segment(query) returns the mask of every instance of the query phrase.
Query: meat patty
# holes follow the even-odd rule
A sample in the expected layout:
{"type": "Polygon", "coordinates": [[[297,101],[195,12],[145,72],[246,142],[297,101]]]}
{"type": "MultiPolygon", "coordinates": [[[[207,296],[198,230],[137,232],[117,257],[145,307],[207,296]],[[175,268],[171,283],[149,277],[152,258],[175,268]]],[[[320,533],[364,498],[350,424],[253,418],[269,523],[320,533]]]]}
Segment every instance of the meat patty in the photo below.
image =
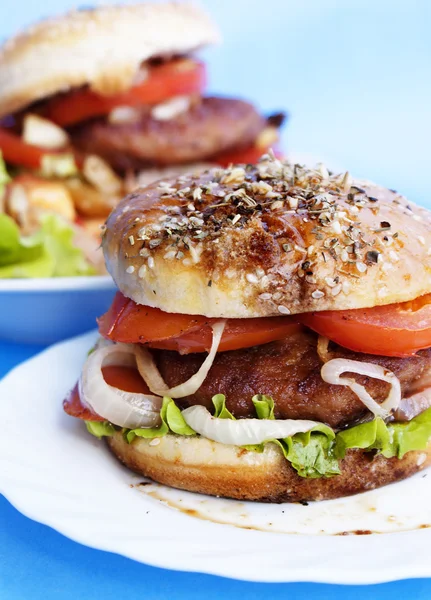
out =
{"type": "Polygon", "coordinates": [[[76,127],[70,132],[73,145],[83,152],[96,154],[107,160],[113,167],[121,171],[129,169],[140,169],[148,165],[168,165],[206,160],[227,150],[249,147],[266,125],[266,121],[250,103],[235,99],[208,97],[193,105],[188,111],[168,120],[157,120],[148,112],[143,112],[138,122],[112,125],[104,119],[97,119],[76,127]]]}
{"type": "MultiPolygon", "coordinates": [[[[347,387],[330,385],[324,382],[319,374],[323,363],[317,354],[317,336],[311,332],[303,332],[284,340],[241,350],[218,353],[208,375],[200,389],[193,395],[177,401],[184,407],[198,404],[212,409],[211,396],[220,393],[225,394],[227,408],[237,417],[256,417],[251,399],[256,394],[264,394],[274,398],[276,418],[309,419],[325,423],[334,428],[341,428],[363,417],[367,411],[354,393],[347,387]]],[[[418,355],[406,358],[394,358],[373,356],[353,352],[332,344],[330,348],[331,358],[345,358],[359,361],[376,363],[395,373],[401,382],[403,396],[407,396],[417,388],[418,380],[428,374],[431,366],[431,349],[422,351],[418,355]]],[[[195,354],[183,355],[170,351],[153,351],[161,373],[169,386],[174,386],[188,379],[197,371],[203,360],[202,355],[195,354]]],[[[373,398],[380,403],[387,397],[390,384],[363,376],[352,375],[356,380],[365,386],[373,398]]]]}

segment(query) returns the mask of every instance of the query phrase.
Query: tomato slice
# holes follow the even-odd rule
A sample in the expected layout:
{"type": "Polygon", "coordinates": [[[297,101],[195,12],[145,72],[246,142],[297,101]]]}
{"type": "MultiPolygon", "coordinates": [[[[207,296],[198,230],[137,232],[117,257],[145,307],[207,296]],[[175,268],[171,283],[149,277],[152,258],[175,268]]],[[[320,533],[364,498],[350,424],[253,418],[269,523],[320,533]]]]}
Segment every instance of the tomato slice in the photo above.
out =
{"type": "Polygon", "coordinates": [[[419,350],[431,347],[431,293],[409,302],[365,309],[338,311],[325,311],[300,315],[300,320],[303,324],[347,349],[375,355],[404,357],[413,355],[419,350]]]}
{"type": "MultiPolygon", "coordinates": [[[[20,136],[4,128],[0,128],[0,151],[2,156],[6,163],[31,169],[40,169],[42,166],[42,160],[45,155],[55,155],[60,156],[65,153],[70,154],[70,152],[49,150],[36,146],[25,143],[20,136]]],[[[78,167],[82,167],[83,159],[75,152],[75,161],[78,167]]]]}
{"type": "Polygon", "coordinates": [[[231,164],[256,164],[262,155],[267,152],[268,148],[260,148],[255,146],[251,146],[251,147],[241,150],[226,152],[222,154],[217,156],[214,160],[218,164],[223,167],[227,167],[231,164]]]}
{"type": "MultiPolygon", "coordinates": [[[[267,317],[269,318],[228,319],[219,347],[218,352],[234,350],[260,345],[284,338],[299,332],[302,328],[292,317],[267,317]]],[[[205,326],[200,329],[188,332],[176,338],[150,343],[150,347],[162,349],[174,350],[182,354],[209,351],[212,340],[212,331],[210,327],[205,326]]]]}
{"type": "Polygon", "coordinates": [[[206,80],[205,64],[187,59],[177,59],[164,64],[152,67],[147,78],[143,82],[136,85],[126,92],[109,96],[104,96],[87,89],[80,89],[54,98],[47,103],[44,112],[44,116],[61,126],[69,126],[97,116],[105,115],[118,106],[133,106],[142,104],[149,105],[157,104],[178,95],[190,95],[200,93],[205,86],[206,80]]]}
{"type": "MultiPolygon", "coordinates": [[[[101,335],[114,341],[128,343],[146,343],[150,346],[156,348],[175,350],[181,353],[201,352],[208,351],[211,345],[212,337],[212,331],[209,325],[217,320],[195,315],[190,315],[166,313],[158,309],[136,304],[118,291],[112,305],[106,314],[98,320],[101,335]]],[[[300,331],[301,327],[293,317],[268,317],[270,318],[229,319],[227,323],[218,351],[224,351],[249,347],[284,338],[300,331]]]]}
{"type": "MultiPolygon", "coordinates": [[[[120,366],[109,366],[102,369],[103,375],[105,380],[109,385],[128,392],[141,393],[149,393],[149,390],[139,373],[135,368],[120,366]]],[[[106,419],[96,414],[82,403],[79,394],[78,383],[63,401],[63,407],[66,413],[71,416],[85,420],[98,421],[105,421],[106,419]]]]}
{"type": "Polygon", "coordinates": [[[42,158],[47,152],[45,149],[35,146],[27,144],[17,135],[5,129],[0,128],[0,149],[5,162],[33,169],[41,168],[42,158]]]}
{"type": "Polygon", "coordinates": [[[191,330],[199,328],[209,323],[212,320],[201,316],[165,313],[159,309],[137,304],[124,296],[118,291],[108,312],[98,319],[99,331],[103,337],[115,341],[127,343],[144,343],[163,340],[178,337],[191,330]]]}

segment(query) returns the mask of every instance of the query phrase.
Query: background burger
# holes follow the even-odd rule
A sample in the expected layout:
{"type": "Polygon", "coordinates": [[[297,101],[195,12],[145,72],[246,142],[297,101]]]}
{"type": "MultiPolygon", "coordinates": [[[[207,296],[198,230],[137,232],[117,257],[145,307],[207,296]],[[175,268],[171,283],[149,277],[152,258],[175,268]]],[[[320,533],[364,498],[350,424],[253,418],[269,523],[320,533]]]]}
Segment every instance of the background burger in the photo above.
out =
{"type": "Polygon", "coordinates": [[[86,420],[88,429],[97,436],[106,436],[111,450],[127,467],[164,484],[193,491],[248,500],[295,501],[334,498],[378,487],[411,475],[431,463],[431,214],[394,192],[368,182],[351,180],[349,174],[333,175],[321,165],[314,170],[279,161],[271,153],[256,165],[239,165],[152,184],[127,196],[108,218],[103,244],[107,266],[120,290],[110,310],[98,321],[102,339],[87,359],[79,384],[63,404],[67,413],[86,420]]]}
{"type": "Polygon", "coordinates": [[[85,249],[90,260],[99,271],[104,266],[100,256],[94,253],[100,225],[120,199],[139,182],[148,182],[164,176],[166,169],[197,168],[204,163],[227,164],[235,160],[255,161],[264,149],[276,141],[278,127],[284,118],[280,115],[267,119],[261,116],[251,104],[237,99],[205,96],[206,66],[194,57],[195,50],[219,41],[219,32],[204,11],[190,3],[148,3],[130,6],[108,6],[73,12],[62,17],[41,22],[6,42],[0,51],[0,150],[12,178],[0,208],[17,221],[22,234],[30,234],[39,228],[42,216],[47,212],[59,215],[74,225],[76,243],[85,249]]]}

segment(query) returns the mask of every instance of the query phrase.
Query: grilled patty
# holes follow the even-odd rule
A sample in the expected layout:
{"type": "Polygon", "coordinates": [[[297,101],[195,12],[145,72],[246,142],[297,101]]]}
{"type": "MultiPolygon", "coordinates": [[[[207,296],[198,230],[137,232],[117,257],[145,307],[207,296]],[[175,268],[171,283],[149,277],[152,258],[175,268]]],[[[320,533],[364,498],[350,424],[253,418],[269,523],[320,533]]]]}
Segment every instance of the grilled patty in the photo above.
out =
{"type": "Polygon", "coordinates": [[[265,127],[266,121],[251,104],[240,100],[214,97],[204,98],[187,111],[169,120],[157,120],[148,112],[143,112],[138,122],[119,124],[111,124],[105,119],[96,119],[76,127],[70,132],[73,145],[81,151],[98,155],[105,159],[117,170],[138,169],[150,165],[168,165],[206,160],[227,150],[244,148],[252,145],[258,135],[265,127]]]}
{"type": "MultiPolygon", "coordinates": [[[[227,408],[238,418],[256,416],[251,399],[256,394],[265,394],[274,398],[276,419],[310,419],[325,423],[334,428],[340,428],[356,421],[366,414],[366,410],[355,394],[348,387],[329,385],[322,380],[320,372],[323,363],[317,352],[317,335],[305,331],[287,339],[247,349],[218,353],[208,375],[201,387],[195,394],[177,401],[183,407],[199,404],[212,410],[211,396],[220,393],[226,394],[227,408]]],[[[428,375],[431,365],[431,349],[422,351],[418,355],[406,358],[379,357],[352,352],[331,343],[330,358],[345,358],[359,361],[376,363],[394,372],[400,380],[404,397],[417,390],[419,380],[428,375]]],[[[185,381],[197,371],[203,360],[202,354],[181,355],[171,351],[153,350],[160,370],[165,380],[170,387],[185,381]]],[[[354,375],[355,379],[365,386],[374,399],[380,403],[386,398],[390,388],[388,383],[366,377],[354,375]]]]}

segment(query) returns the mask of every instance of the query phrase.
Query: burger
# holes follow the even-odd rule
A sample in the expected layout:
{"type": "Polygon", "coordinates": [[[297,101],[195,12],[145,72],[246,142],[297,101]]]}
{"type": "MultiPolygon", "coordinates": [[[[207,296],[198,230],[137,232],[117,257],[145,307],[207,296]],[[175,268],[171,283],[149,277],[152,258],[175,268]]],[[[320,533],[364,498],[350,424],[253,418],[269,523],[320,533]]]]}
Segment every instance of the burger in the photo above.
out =
{"type": "Polygon", "coordinates": [[[73,225],[78,244],[86,248],[85,235],[100,238],[100,226],[122,197],[140,183],[146,183],[182,170],[198,169],[215,164],[225,165],[237,161],[253,162],[277,139],[278,129],[284,118],[282,114],[263,117],[250,103],[234,98],[205,96],[206,68],[194,55],[197,50],[219,41],[218,30],[206,13],[192,3],[160,3],[148,2],[129,6],[104,6],[75,12],[39,23],[6,42],[0,50],[0,150],[11,178],[3,200],[3,211],[19,225],[22,235],[31,234],[39,228],[42,216],[47,212],[58,215],[73,225]]]}
{"type": "Polygon", "coordinates": [[[376,488],[408,477],[431,464],[431,212],[417,206],[393,190],[343,174],[332,174],[322,164],[312,169],[276,159],[271,151],[255,165],[241,164],[157,182],[129,194],[108,217],[102,242],[107,266],[119,290],[109,311],[98,320],[100,340],[88,355],[79,383],[63,404],[67,413],[86,421],[89,432],[105,438],[112,452],[129,468],[162,484],[196,492],[245,500],[293,502],[336,498],[376,488]]]}

